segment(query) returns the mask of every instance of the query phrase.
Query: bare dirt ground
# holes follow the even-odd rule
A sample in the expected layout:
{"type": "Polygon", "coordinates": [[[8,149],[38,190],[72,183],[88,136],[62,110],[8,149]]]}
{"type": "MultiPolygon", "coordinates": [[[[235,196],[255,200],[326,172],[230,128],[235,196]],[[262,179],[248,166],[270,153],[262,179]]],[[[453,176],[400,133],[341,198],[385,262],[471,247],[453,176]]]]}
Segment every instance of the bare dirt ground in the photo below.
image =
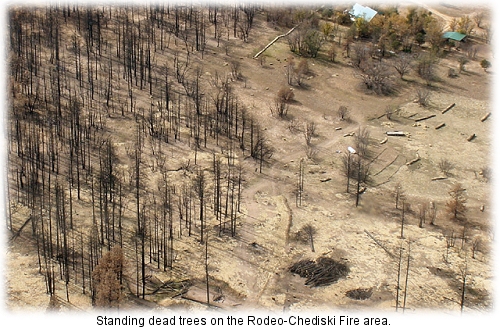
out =
{"type": "MultiPolygon", "coordinates": [[[[432,309],[454,311],[460,310],[461,272],[466,266],[468,277],[465,307],[469,310],[488,311],[492,306],[493,274],[491,260],[491,244],[493,240],[491,192],[490,185],[480,173],[481,169],[491,165],[491,117],[484,122],[479,119],[492,110],[491,91],[493,73],[484,72],[477,61],[471,61],[457,78],[448,78],[448,68],[457,68],[457,51],[452,51],[439,62],[438,81],[432,83],[430,105],[424,109],[414,102],[416,88],[425,86],[413,73],[397,83],[397,93],[383,97],[362,90],[346,57],[333,64],[321,59],[309,59],[310,73],[303,88],[294,87],[295,97],[286,120],[272,117],[269,107],[278,89],[286,83],[284,68],[287,59],[293,56],[285,41],[279,41],[265,52],[265,65],[251,57],[264,45],[282,32],[271,29],[263,20],[258,19],[247,43],[241,42],[231,50],[231,57],[241,59],[243,79],[234,84],[237,95],[261,124],[275,150],[271,164],[258,174],[257,165],[250,159],[238,158],[245,168],[245,185],[237,238],[216,235],[216,222],[212,223],[209,254],[212,305],[229,310],[311,311],[317,309],[394,310],[400,248],[403,256],[402,282],[405,276],[407,253],[411,250],[406,302],[406,308],[414,310],[432,309]],[[343,136],[356,130],[364,126],[370,133],[370,155],[375,158],[371,166],[371,180],[355,208],[355,194],[345,193],[346,181],[341,172],[343,154],[354,141],[353,136],[343,136]],[[304,285],[304,279],[290,273],[289,267],[300,259],[315,259],[326,256],[347,264],[350,271],[346,277],[331,285],[314,288],[304,285]],[[446,235],[453,231],[460,236],[463,224],[451,220],[445,209],[449,188],[459,181],[467,191],[468,238],[463,247],[460,238],[447,254],[446,235]],[[311,141],[316,150],[313,159],[307,157],[303,134],[291,132],[287,127],[293,121],[301,124],[314,120],[317,134],[311,141]],[[401,211],[395,209],[392,191],[398,182],[403,185],[412,210],[407,214],[403,240],[400,237],[401,211]],[[436,224],[418,227],[418,203],[434,202],[438,209],[436,224]],[[304,160],[304,197],[301,207],[297,207],[294,192],[301,158],[304,160]],[[297,241],[296,234],[306,223],[315,226],[314,253],[308,243],[297,241]],[[455,164],[451,175],[441,180],[431,180],[442,175],[438,165],[443,157],[455,164]],[[356,289],[372,289],[370,299],[357,301],[346,296],[347,292],[356,289]],[[340,105],[349,106],[351,121],[340,121],[336,114],[340,105]],[[399,106],[399,112],[390,120],[382,116],[387,105],[399,106]],[[477,237],[482,241],[481,248],[471,257],[471,241],[477,237]],[[382,144],[387,131],[404,131],[408,136],[390,137],[382,144]],[[414,120],[431,114],[437,115],[420,123],[414,120]],[[444,114],[440,112],[453,103],[455,107],[444,114]],[[407,166],[418,155],[420,161],[407,166]],[[466,140],[472,134],[477,134],[473,141],[466,140]],[[444,128],[434,128],[444,122],[444,128]]],[[[49,299],[38,271],[36,250],[26,231],[7,247],[7,304],[10,309],[19,311],[47,309],[49,299]]],[[[203,246],[185,237],[176,242],[176,270],[169,272],[150,270],[152,276],[161,281],[191,279],[194,283],[183,296],[174,298],[148,297],[155,305],[141,302],[146,309],[151,306],[203,311],[205,296],[203,246]]],[[[88,310],[92,308],[89,297],[81,294],[81,288],[71,287],[71,303],[65,302],[65,291],[62,284],[57,287],[58,301],[51,304],[63,310],[88,310]]],[[[203,64],[219,64],[204,68],[207,74],[228,65],[221,64],[222,51],[211,45],[203,64]]],[[[429,9],[445,18],[461,15],[470,11],[437,4],[429,9]]],[[[477,59],[490,58],[489,45],[482,44],[477,59]]],[[[180,160],[188,159],[182,149],[176,148],[171,152],[180,160]]],[[[209,162],[212,154],[200,152],[198,160],[209,162]]],[[[137,308],[139,302],[128,296],[124,303],[137,308]]],[[[16,219],[23,218],[23,208],[15,208],[16,219]]],[[[126,141],[126,128],[121,138],[126,141]]]]}

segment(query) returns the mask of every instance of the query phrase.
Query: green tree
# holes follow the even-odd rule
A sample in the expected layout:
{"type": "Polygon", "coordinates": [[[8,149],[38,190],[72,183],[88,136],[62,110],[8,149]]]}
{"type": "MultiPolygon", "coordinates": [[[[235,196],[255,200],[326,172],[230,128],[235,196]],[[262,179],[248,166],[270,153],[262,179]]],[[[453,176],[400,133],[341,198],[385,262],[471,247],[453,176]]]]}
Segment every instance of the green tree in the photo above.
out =
{"type": "Polygon", "coordinates": [[[320,29],[324,37],[324,39],[328,40],[333,34],[334,30],[334,26],[330,23],[329,22],[325,22],[320,25],[320,29]]]}
{"type": "Polygon", "coordinates": [[[418,58],[417,63],[417,72],[420,77],[425,80],[427,85],[430,85],[433,80],[434,80],[435,74],[436,69],[437,59],[434,55],[427,54],[418,58]]]}
{"type": "Polygon", "coordinates": [[[488,60],[484,59],[480,62],[481,67],[483,68],[486,73],[487,69],[491,67],[491,63],[488,60]]]}
{"type": "Polygon", "coordinates": [[[474,27],[474,23],[472,19],[467,15],[464,15],[459,19],[457,23],[457,27],[456,31],[463,34],[470,35],[472,32],[474,27]]]}
{"type": "Polygon", "coordinates": [[[306,55],[313,58],[317,57],[323,43],[323,39],[320,34],[319,31],[310,29],[307,33],[306,33],[303,46],[301,53],[302,55],[306,55]]]}
{"type": "Polygon", "coordinates": [[[356,28],[356,32],[358,37],[361,38],[366,38],[370,37],[370,26],[369,24],[364,18],[360,17],[358,19],[357,17],[354,23],[353,23],[356,28]]]}
{"type": "Polygon", "coordinates": [[[443,36],[443,32],[444,30],[442,24],[435,20],[431,20],[427,25],[425,29],[426,33],[426,42],[427,42],[431,45],[431,49],[433,52],[437,52],[444,42],[443,36]]]}

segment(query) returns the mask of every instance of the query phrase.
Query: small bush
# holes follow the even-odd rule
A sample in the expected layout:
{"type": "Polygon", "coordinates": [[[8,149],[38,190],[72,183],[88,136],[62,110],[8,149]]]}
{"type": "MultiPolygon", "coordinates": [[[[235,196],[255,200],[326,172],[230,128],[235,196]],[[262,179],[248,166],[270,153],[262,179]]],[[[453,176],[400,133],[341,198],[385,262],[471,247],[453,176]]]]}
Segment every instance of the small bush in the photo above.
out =
{"type": "Polygon", "coordinates": [[[444,173],[447,177],[448,176],[451,174],[451,170],[454,168],[454,164],[445,158],[443,158],[439,163],[439,168],[443,174],[444,173]]]}
{"type": "Polygon", "coordinates": [[[282,102],[289,102],[293,100],[294,98],[294,93],[292,89],[284,86],[282,87],[281,87],[277,94],[278,99],[282,102]]]}
{"type": "Polygon", "coordinates": [[[488,60],[484,59],[480,62],[481,67],[486,71],[487,69],[491,67],[491,63],[488,60]]]}

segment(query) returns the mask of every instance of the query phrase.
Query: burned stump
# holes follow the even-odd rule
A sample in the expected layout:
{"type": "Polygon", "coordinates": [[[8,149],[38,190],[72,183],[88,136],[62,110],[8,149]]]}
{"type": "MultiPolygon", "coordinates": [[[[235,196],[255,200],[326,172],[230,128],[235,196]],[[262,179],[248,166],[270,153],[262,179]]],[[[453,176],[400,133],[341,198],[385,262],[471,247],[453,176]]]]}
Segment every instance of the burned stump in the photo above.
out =
{"type": "Polygon", "coordinates": [[[319,257],[316,261],[310,260],[301,260],[295,263],[289,268],[290,272],[297,274],[303,278],[307,278],[304,285],[309,285],[313,287],[329,285],[336,282],[340,279],[346,277],[349,272],[348,266],[342,263],[326,257],[319,257]]]}

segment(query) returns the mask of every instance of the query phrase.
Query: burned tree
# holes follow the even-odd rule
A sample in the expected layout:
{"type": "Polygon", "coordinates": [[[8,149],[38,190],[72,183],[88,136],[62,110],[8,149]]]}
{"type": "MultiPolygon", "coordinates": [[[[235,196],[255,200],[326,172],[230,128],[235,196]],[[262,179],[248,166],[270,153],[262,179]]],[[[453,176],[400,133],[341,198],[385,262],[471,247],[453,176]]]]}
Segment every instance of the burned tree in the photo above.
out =
{"type": "Polygon", "coordinates": [[[347,107],[343,105],[341,106],[340,106],[337,112],[337,114],[340,120],[343,121],[349,121],[350,119],[349,113],[350,115],[350,113],[347,107]]]}
{"type": "Polygon", "coordinates": [[[465,194],[466,190],[460,183],[455,183],[449,191],[450,200],[446,204],[448,211],[452,215],[454,219],[458,219],[463,218],[467,209],[465,205],[467,201],[465,194]]]}
{"type": "Polygon", "coordinates": [[[390,93],[394,90],[394,83],[392,79],[393,75],[390,67],[386,63],[382,62],[374,62],[370,59],[366,60],[367,61],[362,61],[359,65],[359,71],[355,73],[355,77],[360,78],[366,89],[370,90],[380,95],[386,95],[390,93]]]}
{"type": "Polygon", "coordinates": [[[271,159],[273,154],[273,150],[265,136],[259,126],[255,126],[255,131],[253,124],[251,127],[251,157],[259,161],[259,172],[262,173],[263,164],[267,162],[271,159]]]}
{"type": "Polygon", "coordinates": [[[198,197],[200,205],[199,211],[200,229],[200,243],[203,244],[204,242],[204,238],[205,218],[204,214],[205,204],[205,185],[206,183],[204,175],[204,171],[200,168],[198,168],[194,181],[194,186],[195,192],[198,197]]]}
{"type": "Polygon", "coordinates": [[[410,73],[413,67],[413,58],[409,55],[405,53],[401,53],[398,57],[396,57],[392,63],[392,67],[397,71],[400,76],[401,79],[403,79],[404,75],[410,73]]]}
{"type": "Polygon", "coordinates": [[[271,106],[269,107],[272,115],[280,118],[284,118],[288,115],[289,103],[293,98],[294,94],[292,90],[284,88],[281,88],[278,92],[276,97],[274,98],[271,106]]]}
{"type": "Polygon", "coordinates": [[[401,183],[398,182],[395,186],[393,192],[393,193],[395,200],[395,206],[397,210],[398,208],[399,204],[402,200],[403,201],[403,203],[406,198],[405,191],[402,186],[401,183]]]}
{"type": "Polygon", "coordinates": [[[115,246],[101,258],[99,263],[92,272],[92,278],[94,283],[92,295],[93,297],[93,305],[97,307],[117,308],[119,307],[122,295],[121,290],[121,278],[123,273],[124,261],[124,257],[122,249],[118,246],[115,246]]]}

